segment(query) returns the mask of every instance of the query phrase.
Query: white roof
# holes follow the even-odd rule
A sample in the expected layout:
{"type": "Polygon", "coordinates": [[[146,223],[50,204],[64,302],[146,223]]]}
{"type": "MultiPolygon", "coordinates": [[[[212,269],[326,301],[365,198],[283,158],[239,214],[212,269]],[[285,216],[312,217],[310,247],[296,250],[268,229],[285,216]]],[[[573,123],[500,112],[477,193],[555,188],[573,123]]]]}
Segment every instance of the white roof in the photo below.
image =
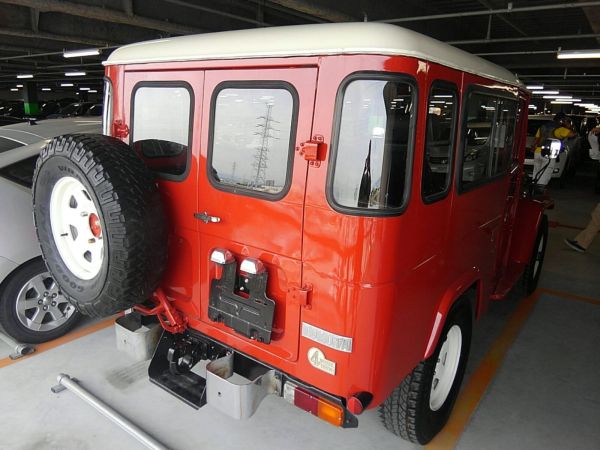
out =
{"type": "Polygon", "coordinates": [[[250,58],[356,54],[401,55],[419,58],[515,85],[521,84],[515,75],[503,68],[483,59],[419,33],[395,25],[380,23],[332,23],[238,30],[185,36],[142,42],[124,46],[115,50],[104,64],[109,65],[160,62],[250,58]]]}

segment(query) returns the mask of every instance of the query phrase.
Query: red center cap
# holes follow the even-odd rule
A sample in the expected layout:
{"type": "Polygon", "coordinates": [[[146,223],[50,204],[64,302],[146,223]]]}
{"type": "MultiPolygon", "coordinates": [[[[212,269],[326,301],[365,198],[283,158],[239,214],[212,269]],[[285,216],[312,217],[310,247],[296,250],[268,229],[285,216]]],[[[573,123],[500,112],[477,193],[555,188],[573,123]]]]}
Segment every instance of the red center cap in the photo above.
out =
{"type": "Polygon", "coordinates": [[[101,231],[101,226],[99,218],[96,214],[93,213],[89,215],[89,226],[91,231],[94,236],[94,237],[99,238],[101,235],[102,229],[101,231]]]}

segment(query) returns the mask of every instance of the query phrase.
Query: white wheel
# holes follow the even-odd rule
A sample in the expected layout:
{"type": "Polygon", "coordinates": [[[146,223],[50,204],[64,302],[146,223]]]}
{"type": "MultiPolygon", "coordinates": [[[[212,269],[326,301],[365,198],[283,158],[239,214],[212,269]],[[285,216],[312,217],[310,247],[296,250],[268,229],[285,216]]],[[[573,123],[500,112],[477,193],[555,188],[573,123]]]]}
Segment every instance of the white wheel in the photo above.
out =
{"type": "Polygon", "coordinates": [[[448,331],[440,352],[435,368],[433,379],[431,385],[429,405],[432,411],[436,411],[440,409],[446,400],[454,382],[461,357],[462,341],[462,334],[460,326],[454,324],[448,331]]]}
{"type": "Polygon", "coordinates": [[[75,276],[83,280],[90,280],[98,275],[102,267],[102,262],[104,258],[104,248],[101,223],[97,208],[86,188],[80,181],[72,177],[63,177],[57,181],[53,188],[49,205],[51,226],[54,242],[65,265],[75,276]]]}

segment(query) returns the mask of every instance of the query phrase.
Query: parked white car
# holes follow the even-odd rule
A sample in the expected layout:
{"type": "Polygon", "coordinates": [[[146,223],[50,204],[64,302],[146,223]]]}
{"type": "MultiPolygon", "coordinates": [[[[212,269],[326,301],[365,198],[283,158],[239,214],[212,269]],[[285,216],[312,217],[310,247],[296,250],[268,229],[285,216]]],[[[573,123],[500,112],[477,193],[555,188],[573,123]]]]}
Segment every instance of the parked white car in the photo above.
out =
{"type": "Polygon", "coordinates": [[[80,314],[65,298],[47,270],[42,258],[33,223],[31,191],[32,179],[38,154],[52,137],[73,133],[101,133],[101,121],[81,118],[42,120],[36,124],[22,123],[0,127],[0,251],[0,323],[6,332],[19,342],[40,343],[59,337],[72,329],[80,318],[80,314]]]}

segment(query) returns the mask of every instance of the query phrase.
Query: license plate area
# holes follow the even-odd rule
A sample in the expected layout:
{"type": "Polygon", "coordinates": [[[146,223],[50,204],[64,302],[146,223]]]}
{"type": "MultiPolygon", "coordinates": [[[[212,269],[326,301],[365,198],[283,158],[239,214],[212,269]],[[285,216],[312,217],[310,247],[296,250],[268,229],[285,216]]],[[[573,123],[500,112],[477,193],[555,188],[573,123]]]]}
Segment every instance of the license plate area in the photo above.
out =
{"type": "Polygon", "coordinates": [[[275,301],[267,297],[266,290],[268,275],[266,270],[253,274],[237,273],[237,263],[233,261],[221,265],[221,278],[211,280],[209,298],[208,315],[210,320],[222,323],[236,332],[244,336],[262,343],[269,344],[271,340],[275,307],[275,301]]]}

